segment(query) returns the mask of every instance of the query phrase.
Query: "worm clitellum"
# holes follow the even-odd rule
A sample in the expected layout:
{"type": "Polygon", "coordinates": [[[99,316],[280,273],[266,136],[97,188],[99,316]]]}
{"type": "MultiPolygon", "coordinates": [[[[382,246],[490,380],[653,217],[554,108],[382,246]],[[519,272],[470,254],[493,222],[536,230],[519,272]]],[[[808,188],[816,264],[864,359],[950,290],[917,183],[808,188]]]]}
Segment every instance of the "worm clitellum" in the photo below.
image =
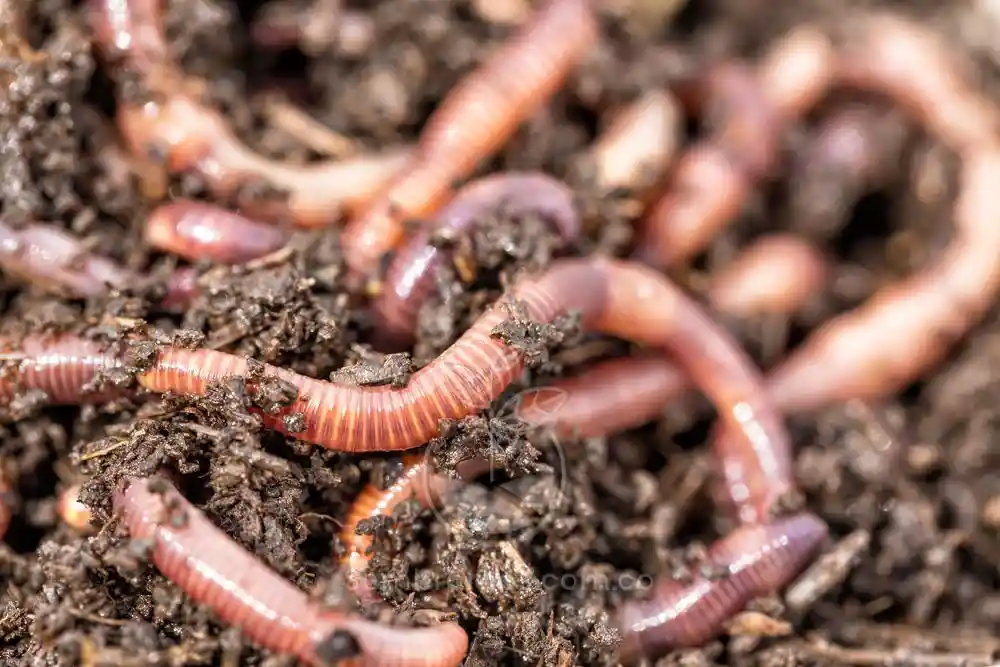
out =
{"type": "Polygon", "coordinates": [[[499,148],[525,119],[549,99],[563,82],[567,74],[597,39],[597,22],[590,0],[547,0],[547,4],[498,51],[457,85],[435,111],[422,131],[414,159],[373,203],[367,211],[347,226],[343,239],[347,264],[355,276],[366,277],[372,275],[383,255],[395,248],[402,241],[405,221],[431,216],[448,196],[454,183],[468,176],[478,163],[499,148]]]}
{"type": "Polygon", "coordinates": [[[574,205],[573,193],[568,187],[550,176],[535,172],[506,172],[474,181],[460,190],[454,199],[436,215],[434,228],[423,228],[400,249],[389,268],[383,290],[373,305],[373,315],[380,335],[397,347],[412,343],[418,314],[421,307],[431,295],[436,283],[436,272],[450,254],[433,242],[433,233],[442,231],[462,233],[481,221],[488,221],[490,212],[497,211],[514,217],[537,216],[550,223],[564,244],[572,243],[580,233],[580,219],[574,205]]]}
{"type": "Polygon", "coordinates": [[[145,83],[155,95],[143,103],[119,103],[118,126],[131,151],[139,155],[149,155],[151,151],[164,157],[170,170],[177,172],[196,171],[219,197],[231,195],[237,187],[253,179],[260,179],[288,193],[288,201],[276,206],[272,203],[258,203],[247,209],[251,214],[278,218],[289,217],[296,224],[307,227],[325,226],[338,221],[342,214],[367,202],[408,162],[411,154],[409,149],[396,149],[380,154],[306,165],[294,165],[273,161],[252,151],[238,139],[222,116],[199,101],[194,82],[186,78],[170,59],[163,29],[161,0],[90,0],[87,13],[99,44],[109,61],[123,61],[127,68],[143,76],[145,83]]]}
{"type": "Polygon", "coordinates": [[[115,494],[114,503],[133,539],[152,543],[152,560],[159,570],[195,601],[208,607],[226,624],[236,628],[259,645],[279,653],[292,655],[312,667],[327,667],[332,664],[356,667],[457,667],[464,657],[469,644],[465,632],[454,622],[423,628],[390,627],[324,608],[232,540],[163,479],[125,479],[126,486],[115,494]]]}

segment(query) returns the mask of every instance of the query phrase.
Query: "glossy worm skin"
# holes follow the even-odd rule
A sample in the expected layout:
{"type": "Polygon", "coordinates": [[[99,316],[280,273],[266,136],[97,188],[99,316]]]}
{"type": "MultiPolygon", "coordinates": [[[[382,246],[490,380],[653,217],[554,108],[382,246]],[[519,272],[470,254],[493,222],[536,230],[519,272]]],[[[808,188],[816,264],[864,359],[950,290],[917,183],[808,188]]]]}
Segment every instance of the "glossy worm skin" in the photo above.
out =
{"type": "MultiPolygon", "coordinates": [[[[113,288],[122,288],[137,280],[137,276],[114,261],[90,252],[79,239],[56,226],[44,223],[31,223],[17,230],[0,222],[0,271],[50,293],[67,297],[84,298],[101,296],[113,288]]],[[[191,268],[180,268],[167,278],[165,295],[160,305],[169,309],[183,308],[195,294],[194,274],[191,268]]]]}
{"type": "Polygon", "coordinates": [[[145,240],[150,246],[192,261],[210,261],[223,264],[238,264],[267,255],[281,248],[288,241],[289,233],[274,226],[256,221],[234,212],[228,211],[217,206],[193,201],[176,201],[157,208],[147,219],[144,229],[145,240]]]}
{"type": "Polygon", "coordinates": [[[823,290],[830,275],[829,262],[815,246],[805,239],[792,234],[776,233],[759,237],[732,262],[719,270],[712,276],[707,295],[709,303],[719,311],[742,317],[746,317],[769,313],[792,313],[798,310],[811,298],[823,290]]]}
{"type": "Polygon", "coordinates": [[[403,238],[405,222],[410,219],[422,219],[432,215],[448,196],[454,183],[469,176],[478,163],[498,149],[524,121],[556,92],[569,72],[598,38],[598,24],[589,0],[547,0],[546,5],[498,51],[455,87],[431,116],[421,134],[413,161],[374,202],[369,210],[348,225],[343,240],[348,267],[354,275],[362,277],[372,275],[384,254],[396,248],[403,238]]]}
{"type": "MultiPolygon", "coordinates": [[[[736,218],[756,181],[769,173],[776,158],[777,138],[784,126],[814,104],[825,91],[832,74],[833,47],[822,36],[803,29],[780,40],[757,69],[756,76],[762,94],[749,94],[745,73],[731,67],[713,92],[725,98],[718,109],[714,132],[704,140],[698,142],[681,156],[671,177],[669,189],[648,209],[638,233],[634,256],[648,265],[664,268],[689,259],[705,248],[722,229],[736,218]],[[722,85],[733,80],[743,83],[731,91],[722,85]]],[[[712,99],[698,102],[712,109],[712,99]]]]}
{"type": "Polygon", "coordinates": [[[184,499],[170,484],[163,480],[129,479],[113,500],[133,539],[152,543],[151,554],[155,567],[195,601],[208,607],[228,626],[235,627],[256,644],[282,654],[292,655],[311,667],[349,666],[366,667],[454,667],[460,664],[469,646],[466,634],[455,622],[424,628],[386,627],[354,616],[323,609],[299,589],[260,562],[255,556],[241,547],[184,499]]]}
{"type": "Polygon", "coordinates": [[[91,513],[88,507],[79,501],[80,484],[75,484],[66,488],[59,494],[57,504],[57,511],[62,521],[74,530],[80,533],[88,532],[90,528],[91,513]]]}
{"type": "Polygon", "coordinates": [[[129,273],[117,263],[89,252],[82,245],[79,239],[55,226],[39,223],[30,224],[19,229],[0,223],[0,267],[4,272],[35,285],[48,292],[81,297],[91,297],[104,294],[110,286],[120,286],[127,283],[129,273]]]}
{"type": "Polygon", "coordinates": [[[753,599],[780,589],[813,558],[826,539],[827,528],[824,522],[810,514],[799,514],[777,520],[771,524],[743,526],[711,546],[708,555],[708,563],[715,568],[721,568],[724,574],[718,580],[697,573],[691,582],[679,582],[667,577],[656,581],[650,600],[626,602],[618,613],[618,625],[624,637],[619,649],[621,662],[630,663],[642,656],[656,656],[677,648],[700,646],[714,637],[725,622],[753,599]]]}
{"type": "Polygon", "coordinates": [[[424,227],[402,247],[390,265],[383,290],[372,306],[374,322],[381,338],[395,347],[404,347],[412,342],[419,310],[433,292],[436,284],[436,272],[449,257],[450,252],[434,243],[434,235],[441,232],[466,233],[473,225],[489,221],[488,215],[495,211],[517,218],[537,216],[549,222],[565,244],[571,243],[579,236],[581,224],[574,203],[573,192],[564,184],[554,178],[539,172],[506,172],[476,180],[460,190],[454,199],[437,214],[433,227],[424,227]]]}
{"type": "Polygon", "coordinates": [[[246,211],[261,217],[288,218],[301,227],[317,227],[333,224],[345,213],[365,203],[389,181],[410,159],[410,149],[395,149],[382,154],[306,165],[295,165],[276,162],[253,152],[235,135],[222,115],[199,102],[195,83],[184,76],[169,58],[162,22],[161,0],[90,0],[87,13],[99,46],[110,61],[122,61],[130,69],[143,76],[146,86],[154,93],[153,98],[141,103],[119,103],[118,126],[131,151],[139,155],[157,154],[163,156],[170,170],[176,172],[194,171],[200,175],[218,196],[230,196],[237,187],[253,179],[261,179],[289,194],[286,203],[256,202],[246,211]]]}
{"type": "Polygon", "coordinates": [[[664,176],[673,161],[682,139],[682,116],[680,106],[668,91],[651,91],[615,114],[583,158],[593,171],[594,184],[599,192],[608,193],[618,190],[636,191],[657,182],[664,176]]]}
{"type": "Polygon", "coordinates": [[[954,342],[979,321],[1000,292],[1000,226],[995,224],[995,193],[1000,187],[1000,115],[991,101],[971,87],[956,64],[954,51],[923,26],[892,15],[876,13],[864,15],[850,31],[857,43],[849,44],[837,67],[837,79],[844,85],[888,96],[962,157],[961,190],[954,205],[953,222],[955,233],[951,244],[934,263],[906,280],[882,289],[864,305],[825,324],[770,374],[769,389],[779,404],[796,411],[814,410],[849,398],[876,399],[903,388],[919,374],[945,357],[954,342]]]}
{"type": "Polygon", "coordinates": [[[120,393],[113,388],[94,391],[89,386],[101,372],[121,366],[121,358],[117,349],[97,342],[66,335],[53,336],[31,335],[16,343],[3,340],[0,358],[3,362],[3,373],[0,379],[0,398],[9,399],[18,391],[44,391],[51,404],[62,404],[101,403],[120,393]]]}

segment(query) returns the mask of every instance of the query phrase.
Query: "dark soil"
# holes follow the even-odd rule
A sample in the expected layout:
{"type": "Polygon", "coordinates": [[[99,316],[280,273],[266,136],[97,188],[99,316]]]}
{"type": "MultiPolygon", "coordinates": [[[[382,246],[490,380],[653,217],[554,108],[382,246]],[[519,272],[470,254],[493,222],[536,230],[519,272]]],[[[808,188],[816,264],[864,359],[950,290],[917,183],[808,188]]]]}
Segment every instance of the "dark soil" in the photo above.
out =
{"type": "MultiPolygon", "coordinates": [[[[335,604],[352,605],[337,568],[339,522],[363,485],[399,471],[398,457],[352,457],[296,443],[264,429],[246,409],[242,384],[232,381],[200,399],[177,397],[84,409],[43,408],[25,396],[14,403],[0,429],[4,470],[15,483],[13,524],[1,548],[0,660],[9,665],[290,665],[247,644],[146,565],[110,516],[110,491],[121,475],[169,471],[189,499],[270,567],[335,604]],[[55,510],[57,491],[81,479],[99,533],[83,538],[61,523],[55,510]]],[[[809,507],[831,523],[836,555],[786,597],[758,601],[719,643],[666,657],[664,664],[989,664],[999,652],[1000,458],[990,448],[1000,433],[1000,313],[995,313],[963,343],[948,362],[898,400],[882,405],[847,404],[813,419],[793,420],[799,476],[809,507]]],[[[487,451],[508,468],[519,501],[508,531],[490,532],[482,514],[500,491],[475,483],[441,514],[405,512],[379,528],[373,573],[387,605],[363,613],[404,622],[452,610],[473,638],[469,665],[604,665],[613,663],[615,636],[608,626],[610,609],[630,594],[621,575],[648,576],[683,570],[709,542],[735,524],[713,500],[714,469],[705,440],[712,413],[700,399],[667,407],[659,421],[613,437],[553,442],[516,421],[503,399],[488,413],[453,425],[432,446],[444,464],[487,451]]],[[[385,0],[369,5],[376,32],[369,43],[265,50],[248,39],[260,6],[250,1],[178,0],[167,3],[172,46],[188,72],[211,82],[210,93],[249,144],[273,156],[297,161],[318,155],[268,122],[267,94],[280,90],[311,116],[366,148],[412,138],[435,104],[511,28],[482,21],[468,0],[385,0]]],[[[0,99],[0,184],[4,219],[62,223],[98,251],[162,278],[176,262],[142,246],[141,227],[152,202],[115,145],[112,84],[95,57],[77,5],[69,0],[26,2],[25,37],[45,58],[26,60],[10,36],[20,30],[5,8],[0,54],[8,94],[0,99]]],[[[295,252],[249,268],[212,271],[212,285],[183,317],[171,319],[153,308],[160,284],[85,303],[49,297],[3,278],[4,330],[83,329],[110,338],[138,328],[184,344],[212,346],[322,378],[350,364],[381,364],[366,346],[371,326],[344,289],[337,231],[301,234],[295,252]]],[[[574,253],[623,252],[632,234],[626,207],[597,199],[569,165],[593,138],[601,112],[649,87],[665,85],[707,55],[754,56],[795,22],[836,17],[847,3],[829,0],[789,3],[723,0],[632,2],[643,15],[606,16],[603,45],[558,96],[482,171],[537,167],[570,179],[589,212],[587,237],[574,253]]],[[[948,210],[955,187],[955,158],[916,131],[901,155],[892,156],[879,192],[852,192],[849,175],[827,175],[814,188],[841,188],[859,203],[835,212],[810,210],[787,193],[807,186],[803,172],[789,170],[748,203],[746,217],[683,276],[693,288],[762,230],[789,229],[820,239],[840,261],[823,300],[795,320],[726,321],[765,368],[819,323],[865,300],[880,286],[925,263],[948,239],[948,210]]],[[[413,362],[422,366],[459,336],[517,268],[550,262],[554,245],[541,225],[525,227],[499,217],[493,226],[463,241],[460,266],[474,277],[471,287],[453,278],[423,314],[413,362]]],[[[983,84],[999,89],[989,31],[970,3],[890,3],[934,20],[981,63],[983,84]]],[[[626,349],[574,335],[521,339],[537,363],[519,390],[626,349]]],[[[175,178],[167,193],[204,196],[197,179],[175,178]]],[[[397,365],[355,377],[383,382],[407,373],[397,365]]],[[[809,144],[809,124],[789,137],[790,152],[809,144]]],[[[285,2],[309,12],[310,1],[285,2]]]]}

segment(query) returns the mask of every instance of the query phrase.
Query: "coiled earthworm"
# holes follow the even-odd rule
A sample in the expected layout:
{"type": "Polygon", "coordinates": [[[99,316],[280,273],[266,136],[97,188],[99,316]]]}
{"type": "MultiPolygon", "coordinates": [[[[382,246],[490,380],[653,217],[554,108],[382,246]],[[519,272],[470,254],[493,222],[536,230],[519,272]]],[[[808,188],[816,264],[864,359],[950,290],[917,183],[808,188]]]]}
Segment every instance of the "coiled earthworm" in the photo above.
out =
{"type": "MultiPolygon", "coordinates": [[[[716,131],[684,153],[676,166],[667,192],[650,207],[639,229],[635,256],[645,263],[662,268],[687,259],[703,249],[724,226],[735,219],[757,179],[767,175],[775,159],[781,128],[798,116],[824,93],[833,70],[832,47],[824,37],[805,28],[780,40],[757,69],[758,95],[749,94],[747,82],[730,90],[729,82],[746,78],[738,68],[727,68],[712,92],[724,101],[722,118],[718,118],[716,131]]],[[[711,99],[702,102],[712,109],[711,99]]]]}
{"type": "Polygon", "coordinates": [[[671,649],[699,646],[715,636],[724,622],[754,598],[779,590],[811,560],[826,539],[827,528],[824,522],[810,514],[799,514],[779,519],[770,524],[743,526],[713,544],[708,553],[709,566],[722,572],[718,578],[697,574],[690,583],[677,581],[667,576],[656,581],[650,600],[626,602],[617,614],[617,623],[624,637],[619,650],[620,661],[627,663],[641,656],[658,656],[671,649]]]}
{"type": "Polygon", "coordinates": [[[252,151],[239,140],[221,115],[198,101],[192,85],[170,60],[162,26],[160,0],[91,0],[88,13],[98,43],[110,60],[123,58],[129,67],[142,76],[153,97],[141,102],[119,102],[118,127],[132,152],[142,155],[160,155],[173,172],[196,171],[218,196],[230,196],[240,186],[256,177],[289,194],[285,203],[257,202],[244,210],[263,217],[288,217],[299,226],[312,227],[333,224],[344,212],[365,203],[389,181],[410,159],[410,149],[397,149],[382,154],[314,164],[296,165],[275,162],[252,151]]]}
{"type": "Polygon", "coordinates": [[[532,19],[495,53],[457,85],[434,112],[421,133],[413,162],[377,198],[368,210],[349,224],[343,236],[346,262],[355,276],[366,277],[372,274],[384,254],[394,249],[402,239],[406,220],[424,218],[434,213],[447,197],[455,183],[468,176],[478,163],[500,147],[524,120],[555,93],[570,70],[597,39],[598,25],[590,0],[548,0],[532,19]]]}
{"type": "Polygon", "coordinates": [[[889,175],[895,172],[903,157],[904,148],[910,133],[908,125],[897,111],[883,105],[851,101],[838,106],[824,117],[794,160],[790,172],[796,176],[789,190],[789,208],[797,229],[822,238],[833,238],[847,222],[850,210],[863,195],[886,185],[889,175]]]}
{"type": "Polygon", "coordinates": [[[583,157],[584,167],[592,170],[593,182],[599,191],[605,193],[620,190],[636,191],[658,182],[667,172],[681,142],[681,111],[674,97],[668,91],[651,91],[615,114],[583,157]]]}
{"type": "Polygon", "coordinates": [[[760,237],[742,252],[734,261],[712,275],[707,295],[709,303],[720,312],[743,317],[767,313],[793,313],[824,288],[830,272],[829,262],[814,245],[802,238],[792,234],[776,233],[760,237]]]}
{"type": "Polygon", "coordinates": [[[58,496],[57,511],[63,522],[74,530],[81,533],[88,531],[90,527],[91,513],[88,507],[79,501],[80,484],[74,484],[64,489],[58,496]]]}
{"type": "Polygon", "coordinates": [[[451,253],[434,242],[434,235],[441,232],[462,233],[474,225],[486,220],[492,211],[519,218],[536,216],[550,223],[565,245],[573,242],[580,234],[580,220],[574,204],[574,193],[561,182],[541,172],[506,172],[479,179],[462,188],[451,202],[436,215],[434,227],[424,227],[402,246],[390,265],[383,290],[373,304],[372,311],[376,327],[383,342],[394,347],[405,346],[412,342],[419,310],[434,290],[436,273],[451,253]]]}
{"type": "Polygon", "coordinates": [[[192,201],[175,201],[159,207],[147,218],[144,229],[145,240],[151,246],[193,261],[205,260],[226,264],[238,264],[270,254],[283,246],[290,236],[287,232],[272,225],[262,223],[213,205],[192,201]]]}
{"type": "Polygon", "coordinates": [[[889,96],[962,157],[961,190],[954,205],[953,222],[955,232],[952,242],[936,262],[911,278],[883,289],[861,307],[825,324],[770,374],[769,387],[777,402],[788,409],[811,410],[850,398],[873,399],[902,388],[925,369],[941,360],[955,341],[980,320],[1000,290],[1000,228],[994,221],[994,196],[1000,185],[1000,116],[992,103],[963,80],[951,49],[922,26],[891,15],[873,14],[862,17],[852,35],[859,41],[843,55],[836,75],[842,84],[889,96]]]}
{"type": "Polygon", "coordinates": [[[387,627],[350,615],[325,609],[233,541],[164,480],[126,479],[127,488],[117,490],[114,501],[133,539],[152,543],[152,560],[159,570],[195,601],[208,607],[227,625],[237,628],[255,643],[278,653],[293,656],[313,667],[326,667],[332,664],[371,667],[455,667],[461,663],[469,645],[464,631],[454,622],[426,628],[387,627]]]}

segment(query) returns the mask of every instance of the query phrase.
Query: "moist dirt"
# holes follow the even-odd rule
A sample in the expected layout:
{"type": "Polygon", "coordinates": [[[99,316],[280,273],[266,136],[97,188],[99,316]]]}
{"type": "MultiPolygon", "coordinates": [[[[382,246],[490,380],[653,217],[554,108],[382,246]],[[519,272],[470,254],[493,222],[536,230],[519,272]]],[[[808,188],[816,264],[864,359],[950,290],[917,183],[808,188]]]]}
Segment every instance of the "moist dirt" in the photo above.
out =
{"type": "MultiPolygon", "coordinates": [[[[286,402],[286,386],[228,381],[201,397],[138,397],[90,408],[47,408],[29,394],[16,397],[0,422],[2,465],[13,482],[14,521],[0,549],[0,663],[7,665],[290,665],[294,661],[255,649],[159,575],[111,516],[111,491],[123,475],[165,474],[219,526],[273,569],[333,605],[356,606],[338,566],[340,521],[365,483],[387,484],[401,468],[400,456],[351,456],[297,443],[263,428],[249,409],[286,402]],[[79,481],[94,529],[83,536],[59,520],[57,493],[79,481]]],[[[616,641],[610,612],[652,576],[684,575],[698,568],[704,545],[736,525],[719,498],[707,437],[712,413],[700,397],[665,406],[660,420],[607,438],[553,438],[519,421],[509,407],[516,393],[630,350],[627,345],[582,335],[571,321],[535,328],[513,317],[503,337],[526,352],[531,366],[522,381],[485,413],[448,425],[430,446],[443,469],[471,456],[488,455],[504,474],[469,484],[437,513],[403,509],[390,519],[360,526],[376,536],[371,573],[385,604],[357,610],[387,623],[457,618],[473,638],[467,665],[612,666],[616,641]]],[[[176,344],[221,349],[307,374],[363,384],[399,383],[453,342],[522,267],[545,267],[558,245],[541,221],[496,218],[456,243],[456,257],[422,315],[411,358],[379,355],[366,344],[372,333],[368,315],[341,283],[344,270],[337,229],[298,234],[290,250],[239,268],[202,267],[202,293],[183,316],[167,316],[154,306],[176,261],[144,247],[141,229],[147,212],[164,198],[187,196],[214,201],[196,177],[164,177],[157,165],[136,163],[116,143],[113,84],[94,51],[80,6],[67,0],[39,0],[0,6],[0,73],[8,93],[0,99],[0,194],[5,222],[44,221],[63,225],[91,248],[149,276],[130,290],[86,302],[43,295],[4,275],[0,280],[4,334],[68,330],[108,340],[136,332],[176,344]]],[[[662,658],[662,665],[986,665],[999,653],[1000,457],[991,446],[1000,433],[1000,312],[993,312],[938,369],[898,399],[878,405],[850,403],[809,419],[791,419],[799,478],[807,506],[830,523],[835,548],[788,595],[755,601],[718,642],[662,658]]],[[[392,0],[346,3],[367,18],[355,30],[290,36],[262,45],[261,16],[310,15],[309,24],[322,25],[324,0],[277,3],[176,0],[168,4],[167,27],[174,54],[251,147],[275,158],[301,162],[348,149],[361,152],[412,139],[446,91],[513,30],[503,17],[518,14],[519,0],[392,0]],[[305,135],[288,130],[289,110],[307,113],[324,126],[305,135]]],[[[956,157],[898,117],[880,121],[886,156],[876,188],[859,186],[851,172],[786,168],[748,200],[742,220],[675,277],[697,294],[709,276],[763,231],[790,230],[820,242],[837,263],[825,293],[795,318],[722,319],[764,368],[771,366],[815,327],[929,261],[948,242],[956,157]],[[840,193],[832,197],[795,197],[796,192],[840,193]]],[[[622,254],[631,240],[635,206],[595,194],[574,160],[596,135],[602,113],[648,89],[668,85],[711,57],[754,58],[792,24],[833,20],[852,2],[622,1],[603,18],[603,42],[557,96],[481,170],[542,169],[571,182],[586,213],[585,236],[569,254],[622,254]]],[[[892,8],[930,20],[975,59],[984,88],[1000,91],[985,4],[911,1],[892,8]]],[[[786,164],[807,153],[827,106],[788,133],[786,164]]],[[[153,345],[136,345],[129,360],[138,369],[152,361],[153,345]]]]}

